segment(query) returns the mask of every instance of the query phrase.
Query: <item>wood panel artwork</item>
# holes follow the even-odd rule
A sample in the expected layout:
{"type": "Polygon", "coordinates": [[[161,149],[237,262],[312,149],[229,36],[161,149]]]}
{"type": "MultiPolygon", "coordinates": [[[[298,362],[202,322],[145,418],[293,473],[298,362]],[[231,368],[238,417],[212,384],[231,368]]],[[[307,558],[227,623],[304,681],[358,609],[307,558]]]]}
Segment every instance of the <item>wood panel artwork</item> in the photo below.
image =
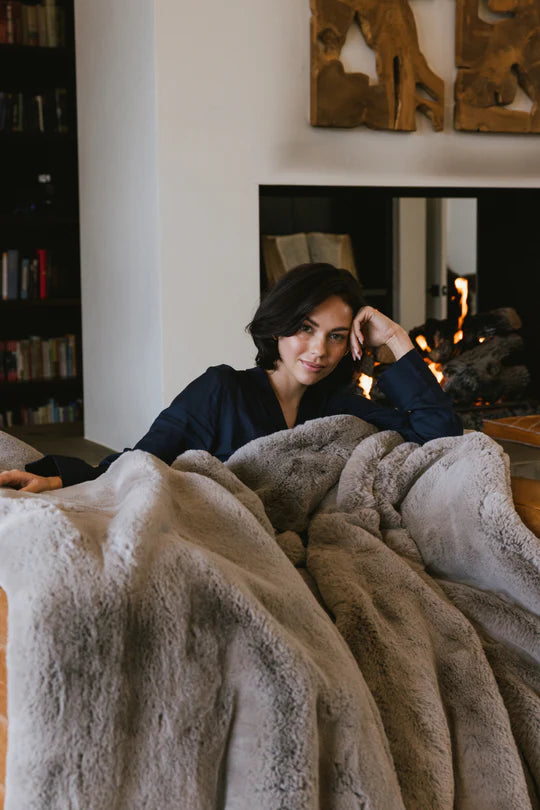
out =
{"type": "Polygon", "coordinates": [[[444,109],[444,83],[429,67],[420,49],[414,16],[407,0],[311,0],[311,122],[314,126],[337,127],[353,127],[361,125],[377,129],[412,131],[416,129],[416,110],[428,116],[436,132],[442,130],[444,109]],[[368,76],[362,73],[347,73],[339,58],[349,30],[352,25],[358,25],[367,44],[376,54],[378,83],[372,85],[368,76]]]}
{"type": "Polygon", "coordinates": [[[455,114],[454,125],[457,130],[520,133],[540,132],[540,112],[539,108],[540,86],[540,4],[538,0],[489,0],[488,7],[492,12],[509,15],[491,23],[479,18],[479,0],[456,0],[456,64],[458,71],[455,86],[455,114]],[[507,108],[514,100],[519,86],[531,100],[531,111],[507,108]]]}

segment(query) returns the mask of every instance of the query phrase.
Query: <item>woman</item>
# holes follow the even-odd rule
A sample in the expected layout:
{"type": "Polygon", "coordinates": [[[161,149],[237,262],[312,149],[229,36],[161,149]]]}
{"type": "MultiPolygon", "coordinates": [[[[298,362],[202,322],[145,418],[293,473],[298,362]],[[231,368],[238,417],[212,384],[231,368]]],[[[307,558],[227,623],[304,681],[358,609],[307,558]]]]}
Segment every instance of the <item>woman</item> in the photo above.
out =
{"type": "MultiPolygon", "coordinates": [[[[170,465],[180,453],[190,449],[204,449],[224,461],[237,449],[251,440],[316,418],[338,414],[353,414],[383,429],[397,430],[406,439],[421,443],[434,438],[462,433],[461,420],[453,413],[451,402],[424,363],[404,329],[374,308],[364,305],[359,285],[350,273],[327,264],[300,265],[285,275],[262,301],[248,329],[258,349],[255,368],[240,372],[227,365],[211,367],[175,398],[169,407],[160,414],[135,448],[152,453],[170,465]],[[351,385],[355,361],[360,359],[364,345],[376,347],[386,345],[397,360],[379,379],[379,386],[395,407],[377,404],[355,393],[351,385]]],[[[0,485],[16,487],[28,492],[40,492],[94,479],[101,475],[120,454],[115,452],[94,468],[79,459],[62,456],[47,456],[26,466],[26,471],[10,471],[0,474],[0,485]]]]}

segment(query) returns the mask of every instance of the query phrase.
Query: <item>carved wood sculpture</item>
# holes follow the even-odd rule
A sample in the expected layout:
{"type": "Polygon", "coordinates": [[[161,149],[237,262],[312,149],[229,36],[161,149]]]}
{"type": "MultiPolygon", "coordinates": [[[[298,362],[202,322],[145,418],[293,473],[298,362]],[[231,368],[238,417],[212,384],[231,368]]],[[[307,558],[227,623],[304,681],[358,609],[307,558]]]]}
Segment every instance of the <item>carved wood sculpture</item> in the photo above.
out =
{"type": "Polygon", "coordinates": [[[459,130],[521,133],[540,132],[540,4],[537,0],[489,0],[488,7],[493,12],[512,14],[492,24],[480,19],[478,12],[478,0],[456,0],[456,63],[458,70],[455,87],[455,128],[459,130]],[[533,109],[529,112],[504,108],[515,100],[518,84],[531,100],[533,109]]]}
{"type": "Polygon", "coordinates": [[[351,127],[362,125],[378,129],[412,131],[416,129],[415,113],[417,109],[429,117],[435,130],[442,130],[444,109],[444,82],[430,70],[419,46],[414,17],[407,0],[311,0],[311,123],[316,126],[351,127]],[[367,44],[375,51],[379,83],[370,86],[369,76],[362,73],[346,73],[339,57],[350,26],[358,24],[367,44]]]}

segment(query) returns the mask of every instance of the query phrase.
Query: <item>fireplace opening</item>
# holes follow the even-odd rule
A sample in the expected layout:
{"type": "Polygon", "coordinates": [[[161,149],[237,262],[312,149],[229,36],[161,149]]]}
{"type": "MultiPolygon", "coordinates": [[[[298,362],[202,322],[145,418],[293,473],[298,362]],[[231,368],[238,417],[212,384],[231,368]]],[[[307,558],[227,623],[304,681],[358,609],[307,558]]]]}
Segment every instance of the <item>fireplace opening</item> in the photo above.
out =
{"type": "MultiPolygon", "coordinates": [[[[540,365],[537,348],[540,344],[540,320],[537,308],[540,297],[540,273],[536,267],[540,259],[540,189],[287,186],[260,186],[261,292],[271,283],[269,241],[280,245],[279,237],[290,237],[287,247],[296,242],[302,251],[280,257],[293,266],[298,255],[304,260],[321,260],[321,255],[308,244],[316,235],[325,237],[329,257],[337,256],[342,265],[356,273],[369,303],[403,324],[409,331],[417,347],[455,403],[467,427],[479,428],[483,417],[493,418],[539,412],[540,386],[540,365]],[[442,213],[457,200],[468,223],[461,241],[473,237],[475,243],[468,246],[468,272],[461,274],[448,265],[446,234],[436,229],[442,213]],[[410,218],[419,214],[425,218],[425,241],[410,236],[416,225],[410,218]],[[438,261],[441,265],[439,276],[433,284],[432,272],[438,261]],[[410,256],[406,267],[400,254],[400,247],[410,256]]],[[[358,388],[365,396],[380,397],[377,386],[371,386],[388,358],[373,353],[366,357],[358,388]]]]}

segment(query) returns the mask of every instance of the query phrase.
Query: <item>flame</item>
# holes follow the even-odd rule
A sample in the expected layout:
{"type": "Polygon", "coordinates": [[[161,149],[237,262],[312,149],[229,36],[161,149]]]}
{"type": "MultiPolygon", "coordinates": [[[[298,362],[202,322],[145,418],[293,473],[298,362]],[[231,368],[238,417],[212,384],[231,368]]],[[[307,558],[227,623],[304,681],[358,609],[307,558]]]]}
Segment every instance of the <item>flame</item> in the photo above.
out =
{"type": "Polygon", "coordinates": [[[480,337],[478,338],[479,342],[479,343],[483,343],[486,339],[485,337],[480,337]]]}
{"type": "Polygon", "coordinates": [[[415,340],[418,346],[424,351],[430,352],[431,350],[427,342],[426,338],[422,335],[415,336],[415,340]]]}
{"type": "Polygon", "coordinates": [[[359,387],[362,389],[363,394],[367,399],[371,399],[370,394],[371,389],[373,384],[373,378],[363,373],[361,373],[358,382],[359,387]]]}
{"type": "Polygon", "coordinates": [[[463,339],[463,332],[461,328],[468,311],[467,299],[468,295],[468,280],[462,277],[458,277],[454,282],[456,289],[460,294],[460,299],[461,313],[459,319],[458,318],[457,330],[454,335],[453,341],[454,345],[463,339]]]}
{"type": "Polygon", "coordinates": [[[432,362],[427,364],[430,370],[434,375],[439,383],[440,385],[444,378],[443,370],[441,365],[437,363],[432,362]]]}

